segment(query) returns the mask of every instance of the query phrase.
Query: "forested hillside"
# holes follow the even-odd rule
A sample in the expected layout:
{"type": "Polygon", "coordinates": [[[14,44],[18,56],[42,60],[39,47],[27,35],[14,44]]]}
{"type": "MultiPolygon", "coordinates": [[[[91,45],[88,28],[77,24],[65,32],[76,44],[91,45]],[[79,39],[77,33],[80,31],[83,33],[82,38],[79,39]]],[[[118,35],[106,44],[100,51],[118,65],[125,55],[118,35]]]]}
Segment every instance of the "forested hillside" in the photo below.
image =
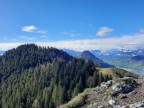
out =
{"type": "Polygon", "coordinates": [[[64,51],[53,48],[45,48],[39,47],[33,44],[26,44],[28,45],[23,45],[18,47],[18,48],[7,51],[4,55],[0,56],[0,78],[1,76],[0,83],[0,108],[53,108],[69,101],[72,97],[76,96],[79,92],[82,92],[85,88],[92,87],[99,85],[102,81],[106,81],[113,78],[111,76],[100,74],[99,73],[94,64],[91,60],[86,62],[82,59],[78,59],[74,58],[66,53],[64,51]]]}

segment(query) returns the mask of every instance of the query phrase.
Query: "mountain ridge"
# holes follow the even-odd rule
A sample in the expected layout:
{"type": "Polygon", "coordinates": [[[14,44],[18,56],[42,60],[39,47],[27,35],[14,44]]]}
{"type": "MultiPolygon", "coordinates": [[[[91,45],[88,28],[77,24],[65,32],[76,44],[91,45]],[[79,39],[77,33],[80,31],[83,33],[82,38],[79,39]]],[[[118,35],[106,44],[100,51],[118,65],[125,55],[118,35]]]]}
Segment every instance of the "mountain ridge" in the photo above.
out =
{"type": "Polygon", "coordinates": [[[82,58],[87,61],[90,60],[92,60],[95,64],[100,66],[101,67],[106,68],[113,67],[115,67],[106,63],[102,60],[98,58],[89,51],[87,50],[88,51],[84,51],[78,56],[76,57],[81,58],[82,58]]]}

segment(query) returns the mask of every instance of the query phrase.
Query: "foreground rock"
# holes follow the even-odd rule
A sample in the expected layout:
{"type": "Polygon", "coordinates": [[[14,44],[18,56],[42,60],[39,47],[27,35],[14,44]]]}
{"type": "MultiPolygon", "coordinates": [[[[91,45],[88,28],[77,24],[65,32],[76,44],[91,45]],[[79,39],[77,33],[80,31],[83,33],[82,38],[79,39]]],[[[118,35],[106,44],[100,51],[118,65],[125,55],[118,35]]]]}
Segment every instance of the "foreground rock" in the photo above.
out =
{"type": "Polygon", "coordinates": [[[91,95],[87,97],[91,103],[91,104],[90,104],[86,106],[82,107],[83,108],[87,107],[88,108],[99,108],[101,105],[101,108],[144,108],[144,79],[142,78],[136,79],[129,77],[122,77],[124,78],[120,78],[116,81],[113,81],[103,82],[100,87],[97,87],[93,89],[94,91],[92,92],[91,90],[91,95]],[[94,103],[93,106],[92,105],[92,103],[94,103]]]}
{"type": "Polygon", "coordinates": [[[125,78],[120,78],[120,82],[113,85],[112,88],[111,95],[114,96],[118,95],[120,93],[128,93],[134,90],[135,86],[136,88],[138,84],[133,78],[129,77],[123,77],[125,78]]]}

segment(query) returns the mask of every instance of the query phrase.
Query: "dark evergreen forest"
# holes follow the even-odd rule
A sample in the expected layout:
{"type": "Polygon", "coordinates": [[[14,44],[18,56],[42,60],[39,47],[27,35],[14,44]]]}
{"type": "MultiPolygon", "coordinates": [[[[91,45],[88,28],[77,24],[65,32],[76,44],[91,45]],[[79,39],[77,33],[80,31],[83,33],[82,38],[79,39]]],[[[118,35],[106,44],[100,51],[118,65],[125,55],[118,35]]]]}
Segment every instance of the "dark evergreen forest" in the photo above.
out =
{"type": "Polygon", "coordinates": [[[15,49],[10,50],[5,53],[4,55],[0,56],[0,108],[55,108],[55,107],[67,102],[73,97],[87,88],[92,87],[98,86],[101,82],[106,81],[113,78],[112,77],[107,75],[105,76],[98,72],[98,71],[95,65],[92,61],[88,61],[86,62],[82,59],[78,59],[73,57],[69,55],[63,51],[55,48],[51,48],[39,47],[33,44],[25,44],[27,45],[22,45],[15,49]]]}

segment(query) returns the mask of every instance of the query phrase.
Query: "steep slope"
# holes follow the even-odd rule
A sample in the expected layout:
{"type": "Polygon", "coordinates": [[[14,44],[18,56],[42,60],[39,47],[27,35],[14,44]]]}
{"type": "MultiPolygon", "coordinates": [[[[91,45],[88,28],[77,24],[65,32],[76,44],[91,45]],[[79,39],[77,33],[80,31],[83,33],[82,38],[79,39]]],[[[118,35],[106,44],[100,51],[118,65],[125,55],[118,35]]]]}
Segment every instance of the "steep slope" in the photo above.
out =
{"type": "Polygon", "coordinates": [[[94,63],[90,61],[86,62],[82,59],[77,59],[69,55],[63,51],[55,48],[45,48],[39,47],[33,44],[26,44],[28,45],[23,45],[18,47],[18,48],[7,51],[3,56],[0,56],[0,78],[1,76],[0,83],[0,108],[54,108],[70,100],[80,92],[81,92],[86,88],[90,87],[94,87],[98,85],[103,81],[107,81],[107,80],[111,79],[111,75],[106,77],[100,73],[101,77],[99,77],[99,73],[95,67],[94,63]]]}
{"type": "Polygon", "coordinates": [[[95,64],[100,66],[101,67],[106,68],[111,67],[115,67],[106,63],[100,59],[96,57],[89,51],[85,51],[81,53],[78,57],[78,58],[82,58],[87,61],[90,60],[92,60],[95,64]]]}

